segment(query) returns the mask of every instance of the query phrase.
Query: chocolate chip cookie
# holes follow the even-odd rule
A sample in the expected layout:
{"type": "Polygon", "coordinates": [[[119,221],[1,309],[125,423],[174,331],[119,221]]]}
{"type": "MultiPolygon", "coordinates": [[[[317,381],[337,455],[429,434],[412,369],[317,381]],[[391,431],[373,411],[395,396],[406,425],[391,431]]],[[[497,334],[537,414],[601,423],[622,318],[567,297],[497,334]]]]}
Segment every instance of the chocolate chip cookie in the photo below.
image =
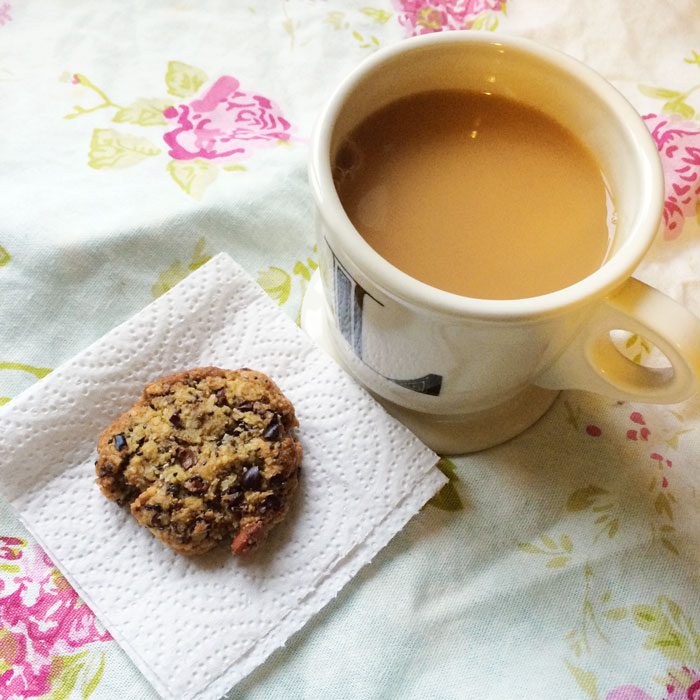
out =
{"type": "Polygon", "coordinates": [[[293,406],[274,383],[262,373],[248,369],[232,371],[207,366],[182,372],[157,380],[146,387],[141,399],[102,433],[98,441],[97,482],[105,497],[123,505],[128,504],[135,519],[169,547],[182,554],[200,554],[231,538],[230,549],[235,555],[248,551],[263,539],[270,528],[284,518],[297,485],[302,449],[294,430],[298,425],[293,406]]]}

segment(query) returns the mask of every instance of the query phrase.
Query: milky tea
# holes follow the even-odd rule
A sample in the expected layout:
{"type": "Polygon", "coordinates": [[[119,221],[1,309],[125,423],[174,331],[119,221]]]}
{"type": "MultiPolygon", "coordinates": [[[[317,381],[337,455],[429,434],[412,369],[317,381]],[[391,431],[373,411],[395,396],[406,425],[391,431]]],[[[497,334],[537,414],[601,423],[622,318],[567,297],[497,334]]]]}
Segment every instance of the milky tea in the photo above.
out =
{"type": "Polygon", "coordinates": [[[364,239],[384,258],[409,275],[432,286],[460,295],[485,299],[511,299],[531,297],[562,289],[588,276],[603,263],[610,244],[613,218],[610,199],[598,164],[584,145],[567,129],[539,110],[504,97],[457,90],[418,93],[389,104],[358,124],[338,150],[333,169],[336,188],[345,211],[364,239]]]}

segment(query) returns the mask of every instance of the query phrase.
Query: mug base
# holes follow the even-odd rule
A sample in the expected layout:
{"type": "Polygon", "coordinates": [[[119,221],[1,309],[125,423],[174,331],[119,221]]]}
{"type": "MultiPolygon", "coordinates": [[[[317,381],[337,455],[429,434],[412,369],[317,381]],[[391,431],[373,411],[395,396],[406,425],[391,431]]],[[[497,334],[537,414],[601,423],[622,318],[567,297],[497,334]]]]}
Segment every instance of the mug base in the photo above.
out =
{"type": "MultiPolygon", "coordinates": [[[[455,455],[478,451],[500,444],[522,433],[544,415],[557,398],[559,391],[546,389],[532,385],[527,387],[504,403],[485,410],[466,414],[434,415],[407,409],[383,398],[365,387],[387,412],[406,426],[429,447],[441,455],[455,455]]],[[[354,377],[336,350],[328,330],[329,315],[326,306],[320,275],[317,269],[313,274],[302,303],[301,316],[301,328],[340,365],[354,377]]]]}

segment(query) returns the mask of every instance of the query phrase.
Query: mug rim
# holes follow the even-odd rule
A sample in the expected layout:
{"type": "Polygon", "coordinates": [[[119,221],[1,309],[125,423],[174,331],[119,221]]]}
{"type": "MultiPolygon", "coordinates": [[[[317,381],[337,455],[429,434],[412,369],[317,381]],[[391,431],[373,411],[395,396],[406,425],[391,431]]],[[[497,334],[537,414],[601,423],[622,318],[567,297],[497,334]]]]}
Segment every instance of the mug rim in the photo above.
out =
{"type": "Polygon", "coordinates": [[[336,88],[322,110],[312,137],[309,165],[309,178],[318,212],[333,235],[333,242],[368,279],[390,296],[418,307],[447,315],[493,320],[524,319],[556,315],[605,295],[623,283],[633,272],[653,242],[661,220],[664,198],[663,171],[656,146],[640,115],[621,93],[596,71],[571,56],[529,39],[507,35],[485,37],[465,30],[426,34],[410,38],[378,51],[355,67],[336,88]],[[628,236],[610,259],[582,280],[561,289],[538,296],[515,299],[485,299],[463,296],[434,287],[411,276],[390,263],[369,245],[351,222],[341,203],[333,181],[330,156],[331,139],[336,120],[346,100],[364,77],[381,65],[403,54],[430,45],[451,43],[457,45],[469,44],[511,48],[527,53],[568,73],[594,93],[610,110],[624,129],[642,166],[641,178],[642,186],[628,236]]]}

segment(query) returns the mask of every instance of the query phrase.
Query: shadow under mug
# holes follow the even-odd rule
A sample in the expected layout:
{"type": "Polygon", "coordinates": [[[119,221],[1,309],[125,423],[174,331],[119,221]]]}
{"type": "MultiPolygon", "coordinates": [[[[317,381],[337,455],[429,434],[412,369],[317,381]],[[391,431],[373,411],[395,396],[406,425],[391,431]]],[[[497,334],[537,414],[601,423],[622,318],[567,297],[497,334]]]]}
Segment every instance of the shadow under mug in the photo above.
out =
{"type": "Polygon", "coordinates": [[[438,452],[454,454],[484,448],[513,437],[537,420],[550,406],[561,388],[584,389],[618,399],[655,403],[677,403],[695,393],[700,371],[700,321],[675,301],[631,276],[652,242],[659,226],[664,196],[663,176],[656,147],[639,115],[613,87],[593,70],[565,55],[525,39],[503,36],[496,39],[469,32],[425,34],[376,53],[355,69],[334,92],[322,112],[311,144],[310,179],[317,211],[319,270],[307,293],[302,312],[302,326],[324,346],[391,412],[438,452]],[[539,109],[569,128],[596,157],[610,190],[618,219],[610,255],[602,266],[578,283],[545,295],[517,300],[488,300],[463,297],[429,286],[400,271],[371,248],[346,216],[334,186],[332,169],[335,153],[349,132],[372,112],[399,98],[422,91],[458,88],[501,95],[539,109]],[[619,353],[609,335],[616,329],[642,335],[668,357],[669,367],[653,369],[636,364],[619,353]]]}

